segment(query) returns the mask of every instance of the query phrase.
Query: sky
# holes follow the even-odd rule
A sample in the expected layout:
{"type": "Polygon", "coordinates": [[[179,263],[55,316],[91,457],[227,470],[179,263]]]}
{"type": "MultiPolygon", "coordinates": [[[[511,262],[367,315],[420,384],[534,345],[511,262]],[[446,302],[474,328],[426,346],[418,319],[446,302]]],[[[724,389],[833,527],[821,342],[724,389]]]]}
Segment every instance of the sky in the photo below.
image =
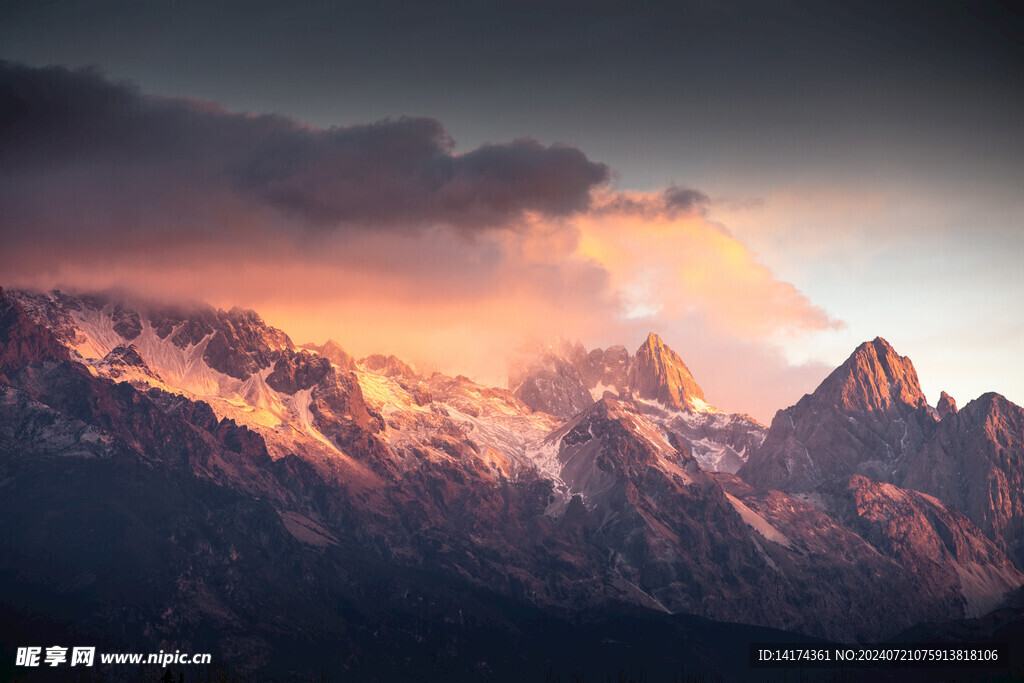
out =
{"type": "Polygon", "coordinates": [[[335,339],[354,354],[394,353],[421,367],[503,384],[506,358],[523,345],[577,339],[589,348],[620,343],[634,350],[654,330],[684,358],[712,404],[767,420],[813,388],[861,342],[881,335],[913,360],[930,402],[946,389],[962,404],[989,390],[1024,403],[1024,268],[1024,30],[1006,3],[756,2],[248,2],[7,0],[0,9],[0,286],[121,288],[146,296],[252,307],[299,342],[335,339]]]}

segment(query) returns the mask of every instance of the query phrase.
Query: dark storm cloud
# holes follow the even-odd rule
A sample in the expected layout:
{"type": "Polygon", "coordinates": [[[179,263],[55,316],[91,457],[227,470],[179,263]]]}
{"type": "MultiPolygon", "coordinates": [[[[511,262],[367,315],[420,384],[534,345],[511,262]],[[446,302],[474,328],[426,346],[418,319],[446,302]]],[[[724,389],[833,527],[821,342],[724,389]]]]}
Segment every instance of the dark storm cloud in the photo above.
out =
{"type": "MultiPolygon", "coordinates": [[[[649,0],[572,2],[448,0],[426,3],[392,0],[371,3],[287,2],[280,0],[176,0],[170,3],[129,0],[8,0],[0,4],[0,57],[33,64],[101,65],[107,73],[133,78],[149,91],[218,101],[233,111],[281,112],[319,126],[415,114],[439,119],[467,147],[524,136],[565,141],[614,166],[625,188],[650,191],[671,178],[708,187],[707,172],[751,182],[774,181],[799,170],[814,180],[837,169],[851,178],[877,174],[882,160],[897,173],[943,172],[971,179],[1020,172],[1023,109],[1021,13],[1002,0],[936,0],[926,3],[790,0],[781,3],[758,0],[655,2],[649,0]]],[[[276,176],[275,201],[289,203],[295,192],[276,176]]],[[[313,211],[335,214],[317,195],[313,211]]]]}
{"type": "Polygon", "coordinates": [[[527,209],[553,215],[562,215],[587,208],[590,188],[607,181],[608,171],[604,165],[590,162],[580,150],[563,146],[546,147],[529,138],[496,145],[486,145],[463,155],[453,156],[454,143],[437,120],[404,118],[363,126],[312,132],[294,128],[274,130],[231,172],[242,187],[281,209],[295,212],[316,223],[357,222],[388,222],[411,223],[434,220],[465,227],[499,225],[527,209]]]}
{"type": "Polygon", "coordinates": [[[171,230],[176,219],[208,234],[244,223],[246,206],[256,212],[274,209],[291,216],[293,225],[319,228],[372,226],[405,229],[440,223],[468,230],[506,226],[526,210],[560,216],[587,208],[591,189],[607,181],[609,170],[570,146],[545,146],[529,138],[483,146],[462,155],[454,152],[455,143],[437,120],[405,117],[371,124],[324,129],[309,127],[283,117],[237,115],[206,103],[146,96],[129,84],[110,82],[94,71],[28,67],[0,63],[0,158],[6,160],[0,174],[0,194],[7,207],[3,228],[43,229],[60,223],[65,231],[127,221],[132,229],[147,229],[149,220],[171,230]]]}

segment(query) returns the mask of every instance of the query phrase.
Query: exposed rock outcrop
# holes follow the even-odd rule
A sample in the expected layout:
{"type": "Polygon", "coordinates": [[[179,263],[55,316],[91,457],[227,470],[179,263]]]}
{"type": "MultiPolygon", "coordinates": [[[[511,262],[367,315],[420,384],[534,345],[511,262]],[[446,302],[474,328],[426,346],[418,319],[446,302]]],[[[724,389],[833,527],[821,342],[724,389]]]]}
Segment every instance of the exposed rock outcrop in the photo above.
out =
{"type": "Polygon", "coordinates": [[[940,420],[944,419],[947,415],[956,414],[958,410],[956,402],[947,392],[942,391],[936,406],[936,411],[937,415],[940,420]]]}
{"type": "Polygon", "coordinates": [[[561,355],[552,350],[542,352],[530,361],[529,365],[510,376],[510,386],[516,397],[535,410],[543,411],[564,419],[573,417],[593,404],[593,399],[583,382],[579,370],[576,365],[561,355]]]}
{"type": "Polygon", "coordinates": [[[755,486],[790,491],[811,491],[823,483],[844,480],[856,473],[878,481],[892,481],[895,471],[904,457],[917,451],[935,430],[935,419],[920,388],[916,372],[910,360],[897,354],[885,340],[878,338],[859,346],[849,358],[826,378],[812,394],[806,395],[796,404],[777,413],[761,446],[753,452],[738,474],[755,486]]]}
{"type": "Polygon", "coordinates": [[[266,378],[267,385],[278,391],[288,394],[294,394],[298,391],[316,386],[331,370],[331,361],[324,357],[306,352],[295,352],[289,351],[281,354],[274,366],[273,370],[266,378]]]}
{"type": "Polygon", "coordinates": [[[639,397],[656,400],[668,407],[678,410],[685,410],[693,406],[693,398],[704,402],[704,393],[681,358],[652,332],[637,351],[629,370],[628,381],[630,390],[639,397]]]}
{"type": "Polygon", "coordinates": [[[322,345],[310,344],[304,344],[301,348],[315,351],[343,370],[355,371],[357,369],[356,360],[337,343],[333,340],[329,340],[322,345]]]}
{"type": "Polygon", "coordinates": [[[120,345],[111,350],[102,360],[100,364],[105,369],[107,376],[114,379],[129,378],[140,375],[159,381],[159,375],[150,368],[137,348],[132,344],[120,345]]]}
{"type": "Polygon", "coordinates": [[[383,375],[389,377],[396,377],[413,378],[416,374],[410,366],[393,355],[385,356],[381,354],[374,354],[361,360],[360,364],[368,371],[383,375]]]}
{"type": "Polygon", "coordinates": [[[909,570],[921,589],[940,603],[944,619],[979,616],[997,607],[1008,593],[1024,583],[1024,576],[1000,550],[962,513],[925,494],[870,480],[861,476],[853,476],[844,484],[834,484],[827,489],[833,496],[832,509],[836,515],[880,551],[894,559],[909,570]]]}
{"type": "Polygon", "coordinates": [[[999,545],[1007,550],[1020,566],[1024,568],[1024,410],[997,393],[987,393],[965,405],[962,410],[949,414],[938,425],[932,438],[906,460],[897,473],[902,486],[934,495],[961,510],[999,545]]]}

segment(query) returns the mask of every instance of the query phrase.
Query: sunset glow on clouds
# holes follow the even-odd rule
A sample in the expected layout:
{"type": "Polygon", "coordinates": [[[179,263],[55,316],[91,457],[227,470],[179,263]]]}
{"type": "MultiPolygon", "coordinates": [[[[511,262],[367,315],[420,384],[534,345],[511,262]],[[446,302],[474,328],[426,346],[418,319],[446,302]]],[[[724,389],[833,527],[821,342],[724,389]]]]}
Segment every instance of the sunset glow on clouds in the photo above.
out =
{"type": "Polygon", "coordinates": [[[798,332],[836,327],[837,323],[790,284],[777,280],[766,266],[758,262],[748,247],[722,227],[710,222],[701,211],[674,211],[667,207],[664,194],[610,193],[598,199],[595,210],[578,220],[581,237],[579,253],[593,259],[609,271],[614,286],[623,298],[627,317],[653,316],[676,320],[695,310],[703,311],[712,323],[743,339],[759,339],[778,331],[798,332]]]}
{"type": "MultiPolygon", "coordinates": [[[[252,307],[302,342],[334,338],[354,353],[393,352],[425,368],[468,374],[488,383],[503,384],[506,358],[525,341],[580,340],[589,347],[619,343],[636,346],[649,330],[659,331],[684,351],[698,335],[706,342],[695,368],[727,362],[729,340],[755,347],[776,331],[795,333],[837,325],[790,284],[778,280],[741,242],[705,217],[708,200],[698,191],[671,187],[660,193],[628,193],[609,189],[607,169],[571,147],[545,145],[525,139],[454,154],[447,134],[437,121],[407,119],[326,131],[276,117],[237,116],[209,104],[149,97],[91,73],[8,67],[6,77],[19,84],[14,107],[26,113],[8,128],[2,187],[12,248],[0,256],[8,285],[124,290],[141,297],[252,307]]],[[[722,404],[771,416],[768,408],[794,397],[759,388],[708,393],[722,404]]]]}
{"type": "MultiPolygon", "coordinates": [[[[194,97],[193,92],[118,81],[97,70],[0,63],[0,230],[0,286],[125,290],[140,297],[252,308],[300,342],[335,339],[354,354],[394,353],[419,366],[502,385],[506,358],[524,343],[580,340],[589,348],[621,343],[633,350],[654,330],[684,357],[711,401],[723,409],[749,412],[764,421],[811,389],[860,342],[882,334],[916,360],[931,399],[945,380],[962,401],[990,388],[1008,391],[1024,382],[1018,370],[1008,388],[993,380],[959,381],[1013,365],[1012,344],[993,345],[979,355],[978,328],[1008,340],[1020,336],[1021,274],[1010,255],[1019,251],[1021,192],[1016,191],[1019,138],[985,131],[1014,131],[1016,117],[980,103],[1000,89],[989,82],[970,86],[977,96],[956,108],[920,107],[898,78],[884,108],[907,119],[881,120],[882,109],[859,112],[849,93],[870,94],[858,80],[850,91],[833,89],[834,75],[803,72],[821,99],[790,99],[749,82],[745,91],[703,72],[691,72],[680,90],[665,89],[676,73],[646,82],[634,76],[669,63],[654,52],[644,68],[616,72],[605,50],[584,41],[583,53],[551,95],[558,71],[538,70],[520,87],[470,94],[451,117],[403,116],[416,111],[449,112],[430,97],[461,101],[445,69],[466,63],[434,45],[443,59],[432,91],[351,83],[351,106],[373,105],[347,117],[334,89],[318,88],[293,101],[317,111],[318,102],[334,102],[329,116],[289,117],[276,105],[238,108],[194,97]],[[995,362],[968,371],[957,357],[970,352],[995,362]],[[581,96],[594,73],[602,73],[597,101],[581,96]],[[691,98],[663,108],[653,93],[691,98]],[[972,116],[989,123],[953,135],[972,116]],[[397,92],[419,104],[384,105],[397,92]],[[603,78],[622,86],[609,96],[603,78]]],[[[657,50],[717,51],[716,45],[682,41],[673,32],[657,50]]],[[[756,61],[717,62],[743,84],[756,61]]],[[[559,33],[537,42],[559,51],[575,44],[559,33]]],[[[462,13],[451,30],[478,33],[462,13]]],[[[716,24],[732,15],[717,11],[698,18],[716,24]]],[[[629,21],[646,27],[651,17],[629,15],[629,21]]],[[[516,39],[516,50],[531,55],[531,45],[516,39]]],[[[281,83],[265,68],[257,79],[281,83]]]]}

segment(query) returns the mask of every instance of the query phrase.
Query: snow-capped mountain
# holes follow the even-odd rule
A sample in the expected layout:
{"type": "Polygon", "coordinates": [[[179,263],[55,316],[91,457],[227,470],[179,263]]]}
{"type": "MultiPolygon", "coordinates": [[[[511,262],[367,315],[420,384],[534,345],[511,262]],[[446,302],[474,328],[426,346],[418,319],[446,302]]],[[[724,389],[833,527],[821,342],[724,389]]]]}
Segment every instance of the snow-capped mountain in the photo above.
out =
{"type": "Polygon", "coordinates": [[[543,349],[519,365],[510,376],[509,384],[518,398],[535,410],[549,412],[564,419],[571,418],[605,396],[627,401],[663,429],[674,434],[705,470],[734,473],[743,465],[750,450],[762,442],[767,430],[750,416],[742,414],[727,414],[706,402],[704,393],[681,358],[653,332],[632,356],[621,345],[587,352],[580,344],[543,349]]]}
{"type": "Polygon", "coordinates": [[[250,667],[330,642],[344,671],[365,673],[387,653],[493,668],[499,660],[526,677],[544,676],[474,638],[482,630],[545,650],[557,646],[526,637],[538,623],[591,623],[592,615],[692,615],[839,639],[878,640],[916,624],[981,615],[1024,581],[1004,551],[1012,547],[1013,513],[974,520],[975,495],[958,498],[947,490],[953,468],[971,467],[968,492],[994,481],[1013,486],[1019,439],[1004,436],[1023,425],[1020,408],[994,397],[973,402],[939,422],[919,393],[911,365],[878,340],[862,348],[817,393],[777,416],[762,446],[763,428],[750,419],[713,410],[680,358],[653,334],[632,357],[621,348],[561,353],[510,391],[439,374],[423,375],[393,356],[375,355],[356,361],[334,342],[301,348],[250,311],[132,305],[114,297],[0,291],[0,458],[4,603],[47,619],[71,621],[115,639],[112,623],[157,642],[215,640],[225,659],[250,667]],[[821,475],[812,487],[780,491],[754,485],[758,469],[821,475]],[[559,406],[587,403],[568,417],[530,407],[520,390],[530,380],[559,406]],[[844,449],[818,452],[818,431],[801,426],[813,417],[844,449]],[[804,445],[813,463],[804,470],[786,469],[786,456],[804,445]],[[750,455],[741,479],[723,471],[750,455]],[[453,634],[440,654],[434,640],[439,632],[453,634]],[[821,473],[840,454],[831,477],[821,473]]]}
{"type": "Polygon", "coordinates": [[[326,396],[343,405],[339,414],[368,424],[378,418],[380,439],[405,449],[414,445],[436,451],[436,447],[415,440],[415,429],[459,429],[487,437],[472,446],[488,454],[506,476],[522,465],[527,443],[537,441],[559,423],[589,407],[600,392],[634,401],[641,412],[676,435],[706,470],[734,472],[742,465],[748,450],[761,442],[765,429],[748,416],[722,413],[704,401],[704,393],[680,358],[653,332],[631,358],[614,348],[585,355],[587,365],[550,353],[540,355],[511,393],[441,376],[420,377],[399,358],[374,355],[357,362],[335,342],[297,348],[286,334],[265,324],[254,312],[235,309],[227,312],[210,309],[141,311],[101,297],[75,297],[55,292],[47,294],[13,293],[39,321],[49,321],[74,354],[101,375],[142,386],[153,386],[209,403],[218,416],[230,418],[263,434],[274,458],[292,452],[295,443],[323,452],[337,451],[337,442],[323,434],[338,427],[325,427],[326,396]],[[348,371],[357,379],[358,391],[337,390],[333,385],[346,382],[348,371]],[[120,358],[129,347],[130,364],[120,358]],[[583,374],[596,383],[584,385],[583,374]]]}

